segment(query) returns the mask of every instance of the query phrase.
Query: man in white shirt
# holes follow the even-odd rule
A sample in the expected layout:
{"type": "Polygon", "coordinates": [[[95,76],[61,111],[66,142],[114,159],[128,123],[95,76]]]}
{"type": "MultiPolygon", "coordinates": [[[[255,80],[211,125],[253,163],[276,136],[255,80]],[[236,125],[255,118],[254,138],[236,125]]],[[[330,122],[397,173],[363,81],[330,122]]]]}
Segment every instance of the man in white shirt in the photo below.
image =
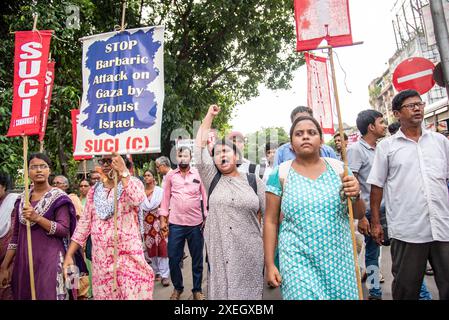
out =
{"type": "Polygon", "coordinates": [[[440,134],[421,129],[425,104],[421,99],[419,93],[413,90],[405,90],[396,95],[392,102],[392,108],[395,116],[402,125],[396,134],[382,141],[378,144],[368,182],[371,186],[370,202],[371,206],[371,234],[375,241],[381,244],[383,237],[379,210],[384,190],[389,234],[391,241],[392,271],[394,279],[392,286],[393,300],[418,299],[421,284],[425,273],[427,260],[432,266],[439,291],[440,299],[449,299],[449,206],[447,183],[449,176],[449,140],[440,134]]]}

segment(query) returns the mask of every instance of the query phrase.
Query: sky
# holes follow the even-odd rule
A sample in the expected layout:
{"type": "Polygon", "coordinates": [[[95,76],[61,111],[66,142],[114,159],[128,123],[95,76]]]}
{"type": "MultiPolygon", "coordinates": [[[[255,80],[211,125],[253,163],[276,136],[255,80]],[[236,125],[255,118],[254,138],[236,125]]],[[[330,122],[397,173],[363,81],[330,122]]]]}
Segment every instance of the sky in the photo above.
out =
{"type": "MultiPolygon", "coordinates": [[[[351,126],[355,125],[357,115],[360,111],[370,108],[368,86],[372,80],[382,75],[388,67],[388,59],[397,51],[391,19],[392,15],[391,10],[396,0],[350,0],[350,12],[353,42],[364,41],[362,45],[334,49],[347,76],[345,86],[344,73],[340,67],[337,59],[334,55],[338,90],[343,121],[351,126]]],[[[272,91],[261,85],[258,96],[235,108],[231,122],[234,130],[240,131],[245,135],[257,131],[263,127],[284,127],[288,133],[290,126],[290,112],[295,106],[307,104],[307,74],[306,67],[304,64],[295,74],[291,89],[272,91]]],[[[334,123],[337,123],[337,118],[334,114],[334,123]]]]}

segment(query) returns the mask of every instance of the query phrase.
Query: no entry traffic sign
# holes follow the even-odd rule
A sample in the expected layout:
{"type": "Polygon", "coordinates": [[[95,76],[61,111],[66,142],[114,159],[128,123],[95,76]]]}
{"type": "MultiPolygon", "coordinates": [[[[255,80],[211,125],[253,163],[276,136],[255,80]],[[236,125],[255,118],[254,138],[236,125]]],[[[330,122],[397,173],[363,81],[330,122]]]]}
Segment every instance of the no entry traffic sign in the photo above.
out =
{"type": "Polygon", "coordinates": [[[412,57],[401,62],[396,68],[393,74],[393,84],[396,90],[400,91],[408,89],[413,89],[417,91],[421,94],[427,93],[434,86],[435,82],[433,78],[433,71],[435,67],[433,63],[429,60],[421,57],[412,57]]]}

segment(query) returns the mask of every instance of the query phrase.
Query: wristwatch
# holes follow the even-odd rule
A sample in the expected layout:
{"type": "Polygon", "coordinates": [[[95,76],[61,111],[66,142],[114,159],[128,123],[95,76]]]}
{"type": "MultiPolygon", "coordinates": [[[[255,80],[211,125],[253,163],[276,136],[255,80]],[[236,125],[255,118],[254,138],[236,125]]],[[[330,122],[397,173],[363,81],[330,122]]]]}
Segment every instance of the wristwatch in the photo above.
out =
{"type": "Polygon", "coordinates": [[[126,178],[130,176],[130,174],[129,170],[124,171],[121,175],[123,177],[121,178],[126,178]]]}

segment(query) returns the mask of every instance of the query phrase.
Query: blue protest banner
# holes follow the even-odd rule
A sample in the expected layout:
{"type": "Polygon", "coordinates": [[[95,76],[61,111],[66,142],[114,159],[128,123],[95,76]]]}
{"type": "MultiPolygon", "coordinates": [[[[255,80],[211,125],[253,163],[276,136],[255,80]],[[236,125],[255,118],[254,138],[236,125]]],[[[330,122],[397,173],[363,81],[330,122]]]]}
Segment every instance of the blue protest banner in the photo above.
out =
{"type": "Polygon", "coordinates": [[[83,57],[82,61],[83,81],[83,95],[81,105],[75,154],[76,156],[109,154],[113,152],[124,154],[160,152],[160,135],[164,96],[163,43],[164,29],[158,26],[101,34],[83,38],[83,57]]]}

